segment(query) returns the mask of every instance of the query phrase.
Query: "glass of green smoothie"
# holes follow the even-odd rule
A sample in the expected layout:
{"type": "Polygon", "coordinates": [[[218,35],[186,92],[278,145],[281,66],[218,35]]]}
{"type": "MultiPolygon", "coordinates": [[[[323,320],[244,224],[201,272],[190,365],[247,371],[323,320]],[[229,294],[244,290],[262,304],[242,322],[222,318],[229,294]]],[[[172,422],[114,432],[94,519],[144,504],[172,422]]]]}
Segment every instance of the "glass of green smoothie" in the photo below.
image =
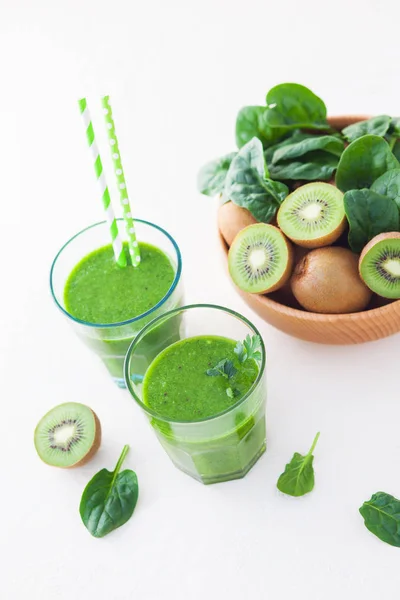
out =
{"type": "Polygon", "coordinates": [[[260,334],[251,322],[241,315],[224,307],[209,305],[191,305],[174,309],[158,317],[144,327],[131,344],[125,360],[125,379],[128,390],[147,416],[161,443],[173,462],[178,468],[206,485],[244,477],[266,449],[265,405],[266,401],[265,347],[260,334]],[[167,327],[172,331],[179,331],[179,338],[170,340],[149,365],[142,377],[137,377],[136,361],[144,354],[151,338],[160,327],[167,327]]]}
{"type": "MultiPolygon", "coordinates": [[[[69,320],[80,338],[100,357],[118,386],[124,387],[123,366],[126,353],[131,341],[148,322],[166,312],[182,304],[181,270],[182,266],[180,250],[172,237],[161,227],[146,221],[135,219],[135,226],[142,261],[135,267],[130,264],[125,227],[119,225],[129,266],[122,268],[117,265],[110,240],[109,227],[106,222],[97,223],[76,234],[60,249],[53,262],[50,275],[51,292],[58,307],[69,320]]],[[[136,372],[139,379],[155,356],[168,344],[179,339],[179,326],[166,321],[153,331],[142,348],[142,355],[136,359],[136,372]]]]}

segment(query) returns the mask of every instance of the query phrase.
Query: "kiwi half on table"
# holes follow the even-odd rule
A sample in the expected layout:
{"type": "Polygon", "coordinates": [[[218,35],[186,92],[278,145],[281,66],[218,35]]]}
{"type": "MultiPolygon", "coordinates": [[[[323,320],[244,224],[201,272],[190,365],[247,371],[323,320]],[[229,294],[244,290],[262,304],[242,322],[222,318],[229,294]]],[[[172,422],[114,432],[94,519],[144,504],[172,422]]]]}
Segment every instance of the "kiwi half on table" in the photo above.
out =
{"type": "Polygon", "coordinates": [[[101,440],[101,427],[98,417],[88,406],[78,403],[71,402],[58,405],[48,412],[39,422],[36,428],[34,436],[35,447],[40,458],[46,463],[50,465],[65,468],[75,467],[83,464],[92,458],[99,448],[101,440]]]}
{"type": "Polygon", "coordinates": [[[395,232],[381,234],[372,239],[364,249],[360,257],[359,265],[359,269],[361,277],[369,288],[378,295],[390,299],[400,299],[400,233],[395,232]]]}
{"type": "Polygon", "coordinates": [[[265,293],[275,291],[284,285],[290,277],[293,265],[293,251],[290,243],[282,232],[274,226],[262,223],[258,223],[249,226],[240,231],[234,239],[229,251],[228,262],[229,271],[233,281],[241,290],[251,293],[265,293]]]}
{"type": "Polygon", "coordinates": [[[284,201],[279,209],[277,219],[280,229],[297,245],[312,249],[330,245],[338,239],[346,227],[346,219],[343,200],[343,193],[334,186],[324,182],[314,182],[302,186],[290,194],[284,201]]]}

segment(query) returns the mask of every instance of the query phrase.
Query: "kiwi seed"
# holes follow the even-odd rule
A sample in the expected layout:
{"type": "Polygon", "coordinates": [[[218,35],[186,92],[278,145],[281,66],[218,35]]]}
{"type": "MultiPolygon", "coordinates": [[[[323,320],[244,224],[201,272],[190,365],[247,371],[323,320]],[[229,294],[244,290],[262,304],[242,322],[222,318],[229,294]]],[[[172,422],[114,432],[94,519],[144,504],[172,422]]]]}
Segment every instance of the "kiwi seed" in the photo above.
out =
{"type": "Polygon", "coordinates": [[[380,296],[390,299],[400,299],[400,233],[395,232],[381,234],[372,239],[364,249],[360,257],[359,266],[360,275],[368,287],[374,292],[380,296]]]}
{"type": "Polygon", "coordinates": [[[249,226],[240,231],[235,238],[230,249],[228,259],[229,272],[233,281],[241,290],[251,293],[267,293],[278,289],[284,285],[290,277],[293,265],[293,251],[290,243],[279,229],[273,226],[262,223],[258,223],[249,226]]]}
{"type": "Polygon", "coordinates": [[[71,402],[59,405],[50,410],[39,422],[35,430],[34,439],[35,447],[40,458],[49,465],[66,468],[82,465],[92,458],[99,448],[101,441],[101,426],[97,416],[90,408],[83,404],[71,402]]]}
{"type": "Polygon", "coordinates": [[[314,182],[302,186],[294,191],[284,200],[278,212],[278,224],[285,235],[298,245],[312,249],[330,245],[340,237],[346,226],[346,220],[343,199],[343,193],[334,186],[323,182],[314,182]]]}

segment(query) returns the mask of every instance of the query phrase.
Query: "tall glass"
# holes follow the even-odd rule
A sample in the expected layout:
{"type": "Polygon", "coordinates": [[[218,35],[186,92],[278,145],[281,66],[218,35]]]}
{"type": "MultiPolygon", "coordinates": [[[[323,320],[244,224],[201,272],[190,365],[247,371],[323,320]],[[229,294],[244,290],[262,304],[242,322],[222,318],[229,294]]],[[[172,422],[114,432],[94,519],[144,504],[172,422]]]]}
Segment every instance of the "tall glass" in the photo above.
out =
{"type": "MultiPolygon", "coordinates": [[[[250,390],[232,406],[223,412],[205,419],[193,421],[180,421],[161,416],[143,402],[143,372],[138,376],[136,367],[137,361],[145,352],[148,345],[148,341],[159,327],[165,326],[174,331],[178,330],[180,339],[203,335],[227,337],[236,340],[242,340],[248,335],[260,335],[254,325],[243,316],[229,309],[212,305],[192,305],[175,309],[157,318],[147,325],[136,337],[129,348],[125,362],[125,378],[128,389],[135,400],[147,416],[159,440],[173,462],[178,468],[204,484],[210,484],[244,477],[266,449],[266,438],[265,415],[266,397],[265,348],[261,337],[261,359],[257,378],[250,390]]],[[[171,339],[168,345],[176,341],[171,339]]]]}
{"type": "MultiPolygon", "coordinates": [[[[58,307],[73,326],[78,335],[102,360],[117,385],[124,388],[123,366],[126,353],[132,340],[144,326],[154,318],[182,304],[181,268],[182,269],[181,253],[174,239],[161,227],[146,221],[135,219],[135,226],[138,240],[154,245],[167,255],[174,269],[175,277],[166,295],[153,307],[144,313],[124,322],[96,324],[77,319],[66,310],[64,299],[65,284],[73,268],[88,254],[110,243],[109,226],[105,221],[91,225],[74,236],[60,249],[53,262],[50,274],[50,286],[53,297],[58,307]]],[[[152,336],[148,338],[146,347],[143,354],[138,360],[138,371],[145,369],[148,364],[165,346],[165,341],[177,339],[180,331],[171,329],[171,323],[166,323],[153,331],[152,336]]],[[[128,241],[123,220],[119,219],[119,229],[123,241],[128,241]]]]}

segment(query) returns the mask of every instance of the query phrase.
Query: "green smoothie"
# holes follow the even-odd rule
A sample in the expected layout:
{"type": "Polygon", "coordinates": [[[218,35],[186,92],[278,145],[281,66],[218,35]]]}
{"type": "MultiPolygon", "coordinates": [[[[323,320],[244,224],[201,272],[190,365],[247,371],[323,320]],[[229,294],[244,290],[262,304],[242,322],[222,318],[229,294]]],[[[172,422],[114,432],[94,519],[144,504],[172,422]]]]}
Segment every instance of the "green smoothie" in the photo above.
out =
{"type": "Polygon", "coordinates": [[[238,402],[252,386],[257,378],[258,368],[256,362],[251,360],[243,369],[239,363],[234,351],[237,342],[228,338],[213,336],[198,336],[180,341],[170,346],[158,355],[146,373],[143,390],[144,403],[161,415],[177,421],[193,421],[205,419],[219,414],[238,402]],[[206,372],[224,358],[231,360],[237,372],[229,382],[224,376],[209,376],[206,372]]]}
{"type": "MultiPolygon", "coordinates": [[[[64,295],[65,309],[76,318],[89,323],[100,324],[120,323],[141,315],[156,305],[167,293],[173,282],[175,274],[174,269],[168,257],[159,249],[149,244],[140,242],[141,264],[135,267],[120,268],[115,261],[112,245],[108,245],[98,249],[83,258],[72,271],[66,283],[64,295]]],[[[127,243],[123,245],[128,257],[129,256],[127,243]]]]}
{"type": "Polygon", "coordinates": [[[241,365],[234,351],[237,341],[220,336],[198,336],[184,339],[169,346],[156,357],[145,374],[142,391],[143,403],[160,416],[151,420],[161,442],[177,466],[190,474],[196,473],[196,477],[204,483],[213,483],[243,477],[265,450],[265,401],[263,384],[255,385],[259,372],[259,365],[251,358],[241,365]],[[224,359],[231,361],[236,372],[229,378],[223,375],[214,376],[206,373],[224,359]],[[194,441],[192,431],[185,431],[185,427],[196,427],[196,423],[202,424],[202,433],[194,441]],[[241,399],[254,389],[241,405],[241,399]]]}
{"type": "MultiPolygon", "coordinates": [[[[168,294],[175,277],[175,268],[168,256],[158,248],[148,243],[139,242],[141,261],[137,267],[129,266],[121,268],[116,264],[112,244],[97,249],[86,256],[77,264],[68,277],[64,291],[64,305],[68,313],[77,319],[96,326],[77,330],[82,338],[102,359],[117,384],[124,388],[123,367],[126,352],[133,338],[144,325],[157,315],[157,311],[136,321],[121,326],[121,323],[138,317],[153,308],[168,294]]],[[[161,325],[152,335],[138,362],[138,377],[142,376],[153,358],[168,344],[179,339],[179,332],[176,328],[172,331],[169,325],[161,325]]],[[[177,298],[171,298],[159,310],[163,312],[177,305],[177,298]]],[[[128,245],[124,243],[124,249],[129,258],[128,245]]]]}

